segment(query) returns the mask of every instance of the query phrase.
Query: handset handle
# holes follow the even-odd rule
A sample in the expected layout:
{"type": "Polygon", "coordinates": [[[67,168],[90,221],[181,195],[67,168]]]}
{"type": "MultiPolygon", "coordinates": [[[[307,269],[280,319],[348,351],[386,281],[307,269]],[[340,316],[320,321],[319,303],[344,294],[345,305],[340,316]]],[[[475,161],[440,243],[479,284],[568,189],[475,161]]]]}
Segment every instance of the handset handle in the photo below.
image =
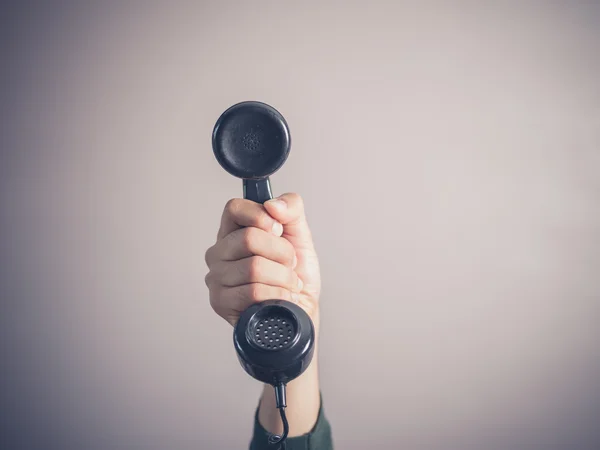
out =
{"type": "Polygon", "coordinates": [[[244,199],[248,199],[258,203],[262,204],[269,200],[273,199],[269,177],[260,179],[243,179],[243,195],[244,199]]]}

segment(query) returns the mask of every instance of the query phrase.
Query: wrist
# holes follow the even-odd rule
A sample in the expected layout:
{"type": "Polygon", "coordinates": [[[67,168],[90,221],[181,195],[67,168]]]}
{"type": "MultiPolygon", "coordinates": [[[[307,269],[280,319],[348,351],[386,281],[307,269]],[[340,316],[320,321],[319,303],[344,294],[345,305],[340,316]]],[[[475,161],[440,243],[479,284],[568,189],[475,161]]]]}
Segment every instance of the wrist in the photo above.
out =
{"type": "MultiPolygon", "coordinates": [[[[289,437],[299,436],[311,432],[317,420],[320,407],[320,390],[318,372],[318,356],[316,347],[311,363],[304,373],[287,384],[286,389],[287,404],[286,413],[289,424],[289,437]]],[[[264,384],[259,407],[258,419],[261,425],[269,432],[275,434],[282,433],[283,427],[279,412],[276,406],[274,389],[272,385],[264,384]]]]}

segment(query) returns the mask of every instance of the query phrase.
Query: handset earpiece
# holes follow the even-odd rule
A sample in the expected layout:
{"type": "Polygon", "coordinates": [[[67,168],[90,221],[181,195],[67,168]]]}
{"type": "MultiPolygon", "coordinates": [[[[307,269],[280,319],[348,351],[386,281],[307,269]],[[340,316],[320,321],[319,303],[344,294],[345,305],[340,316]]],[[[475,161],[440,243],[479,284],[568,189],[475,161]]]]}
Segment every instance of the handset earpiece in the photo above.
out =
{"type": "Polygon", "coordinates": [[[287,160],[291,145],[291,137],[287,123],[281,114],[274,108],[264,103],[253,101],[247,101],[233,105],[220,115],[212,132],[212,146],[215,157],[219,163],[227,172],[236,177],[243,179],[243,197],[261,204],[272,198],[269,176],[276,172],[287,160]]]}
{"type": "MultiPolygon", "coordinates": [[[[303,373],[310,364],[314,353],[315,329],[311,319],[303,309],[291,302],[279,299],[270,299],[252,305],[244,311],[234,329],[233,339],[239,362],[248,374],[259,381],[273,385],[275,389],[277,407],[280,411],[284,427],[283,435],[271,437],[270,442],[284,446],[288,431],[288,425],[284,410],[286,406],[285,385],[303,373]]],[[[216,122],[212,135],[212,148],[217,161],[230,174],[243,180],[243,197],[261,204],[273,198],[269,178],[274,173],[285,163],[290,152],[291,138],[288,126],[282,115],[274,108],[262,102],[249,101],[236,104],[227,109],[216,122]]]]}

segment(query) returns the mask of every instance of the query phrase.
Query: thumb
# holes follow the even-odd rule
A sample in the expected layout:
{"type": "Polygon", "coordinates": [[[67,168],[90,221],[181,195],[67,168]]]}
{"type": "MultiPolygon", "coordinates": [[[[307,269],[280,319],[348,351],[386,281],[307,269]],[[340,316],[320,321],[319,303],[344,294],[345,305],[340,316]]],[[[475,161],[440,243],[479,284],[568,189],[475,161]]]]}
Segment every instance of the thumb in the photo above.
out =
{"type": "Polygon", "coordinates": [[[306,219],[303,200],[300,195],[293,193],[287,193],[264,203],[264,207],[273,218],[283,225],[283,237],[286,237],[296,248],[313,249],[312,235],[306,219]]]}

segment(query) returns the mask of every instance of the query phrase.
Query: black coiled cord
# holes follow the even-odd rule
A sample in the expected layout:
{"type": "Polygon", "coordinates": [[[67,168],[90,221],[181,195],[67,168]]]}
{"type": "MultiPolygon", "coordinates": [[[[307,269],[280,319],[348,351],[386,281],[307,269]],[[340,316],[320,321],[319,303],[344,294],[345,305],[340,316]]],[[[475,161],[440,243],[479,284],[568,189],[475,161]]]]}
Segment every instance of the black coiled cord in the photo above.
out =
{"type": "Polygon", "coordinates": [[[279,444],[279,450],[286,450],[286,445],[285,441],[287,437],[289,430],[289,426],[285,412],[285,407],[280,407],[279,409],[281,417],[283,424],[283,431],[282,435],[271,435],[268,440],[270,444],[274,445],[279,444]]]}
{"type": "Polygon", "coordinates": [[[277,448],[279,450],[286,450],[286,441],[289,431],[289,426],[286,415],[285,411],[286,405],[286,384],[281,382],[274,385],[275,390],[275,394],[276,406],[279,410],[283,425],[283,433],[280,435],[273,435],[269,436],[268,440],[269,444],[275,445],[280,444],[277,448]]]}

